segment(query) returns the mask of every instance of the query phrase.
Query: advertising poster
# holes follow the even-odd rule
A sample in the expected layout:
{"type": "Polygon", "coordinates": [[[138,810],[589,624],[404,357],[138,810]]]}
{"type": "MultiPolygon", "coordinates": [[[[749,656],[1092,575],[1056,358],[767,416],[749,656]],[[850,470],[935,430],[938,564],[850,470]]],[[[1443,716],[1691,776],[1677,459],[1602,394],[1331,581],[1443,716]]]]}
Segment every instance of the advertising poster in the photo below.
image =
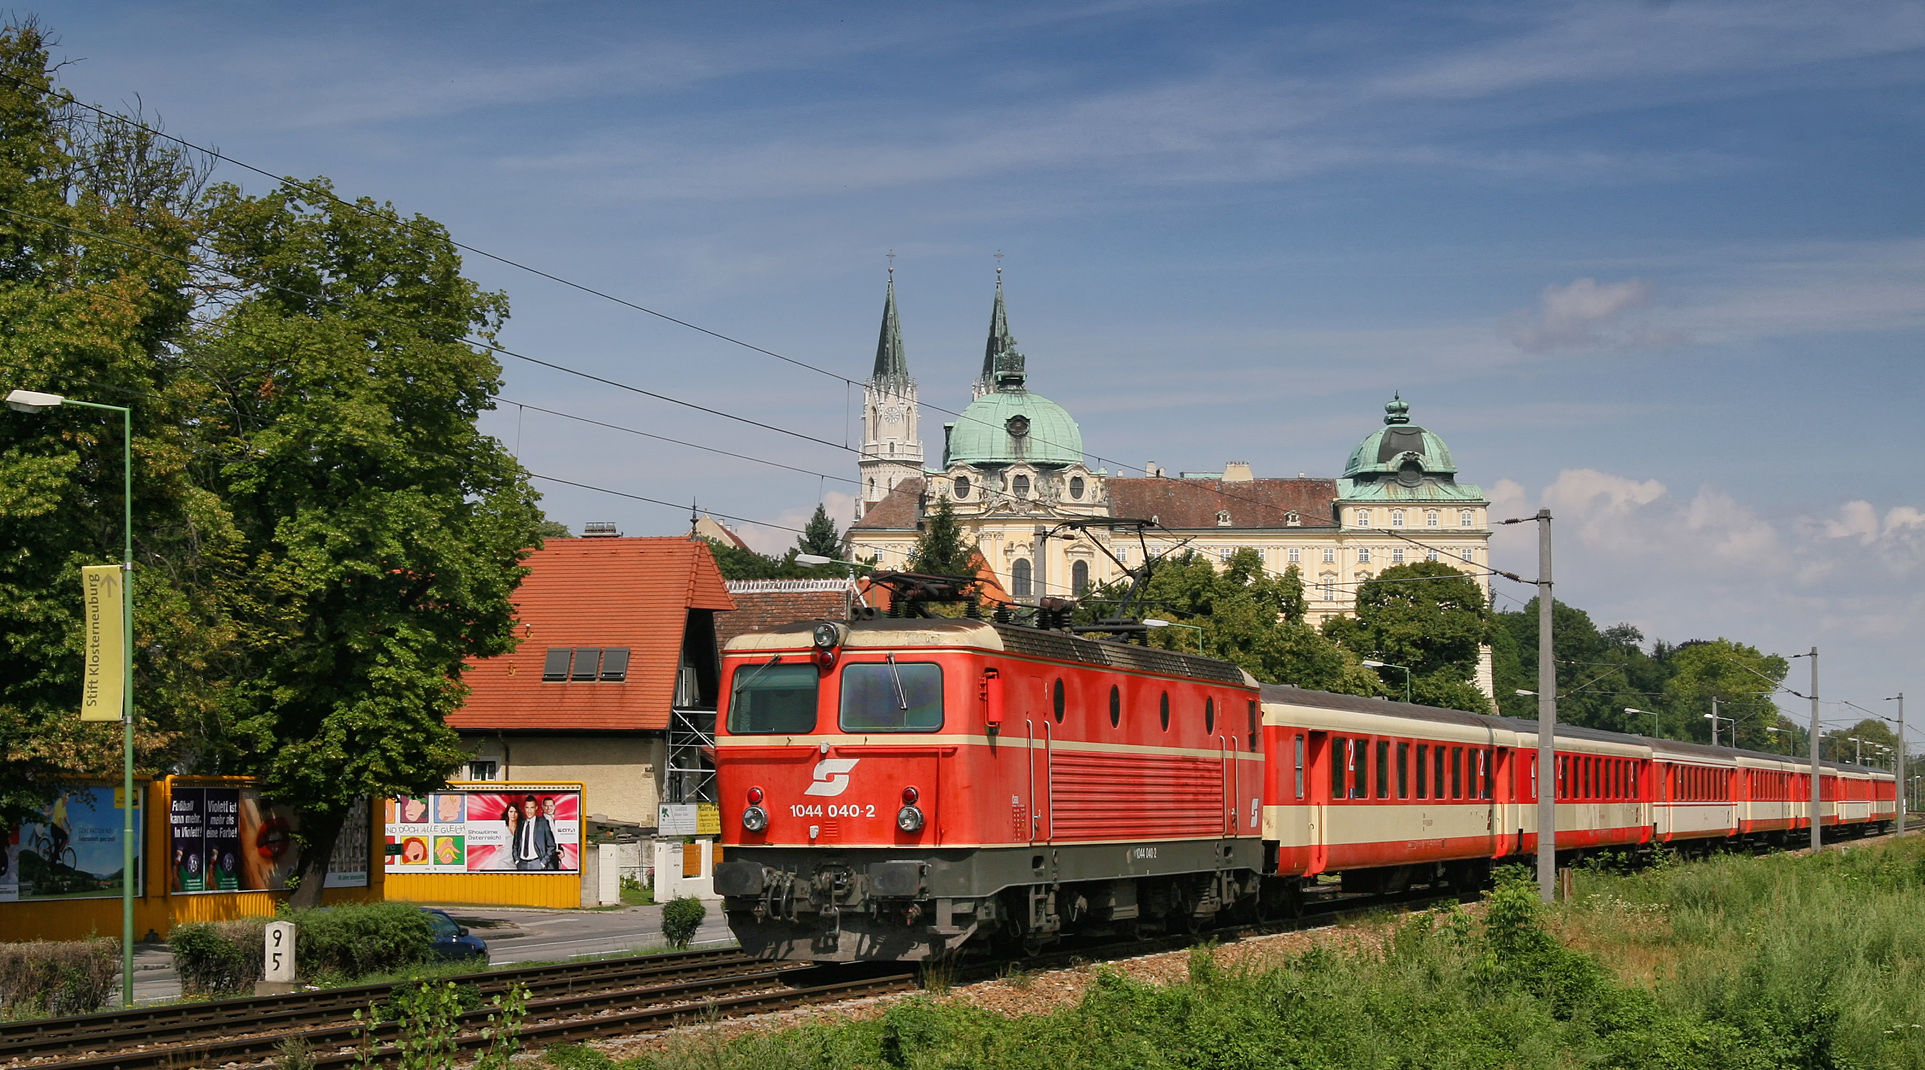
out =
{"type": "MultiPolygon", "coordinates": [[[[0,901],[64,898],[95,898],[120,896],[122,887],[124,813],[117,807],[119,788],[103,786],[63,789],[37,820],[5,832],[5,872],[0,874],[0,901]]],[[[136,885],[138,889],[140,838],[136,832],[136,885]]],[[[135,828],[140,829],[142,816],[136,796],[135,828]]]]}
{"type": "Polygon", "coordinates": [[[503,786],[486,789],[459,789],[417,797],[401,797],[387,800],[387,842],[400,850],[388,857],[386,868],[390,873],[533,872],[574,873],[580,871],[580,790],[537,786],[503,786]]]}
{"type": "MultiPolygon", "coordinates": [[[[170,888],[176,893],[284,890],[299,864],[298,819],[290,807],[264,803],[256,789],[232,787],[196,787],[175,785],[169,802],[170,888]]],[[[364,799],[349,811],[331,857],[325,887],[366,887],[368,880],[368,805],[364,799]]]]}

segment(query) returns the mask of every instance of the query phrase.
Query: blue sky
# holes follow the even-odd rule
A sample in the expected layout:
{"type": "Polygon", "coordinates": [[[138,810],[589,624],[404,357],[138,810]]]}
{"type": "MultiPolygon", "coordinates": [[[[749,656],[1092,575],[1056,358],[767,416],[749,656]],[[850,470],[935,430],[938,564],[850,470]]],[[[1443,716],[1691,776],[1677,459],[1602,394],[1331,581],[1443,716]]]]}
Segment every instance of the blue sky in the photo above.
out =
{"type": "MultiPolygon", "coordinates": [[[[1550,504],[1558,518],[1560,596],[1607,623],[1623,620],[1668,640],[1725,635],[1783,652],[1824,647],[1826,692],[1869,706],[1908,685],[1925,697],[1925,499],[1908,442],[1925,375],[1924,8],[1914,3],[1230,3],[568,5],[92,3],[31,8],[59,37],[66,85],[100,104],[140,102],[171,131],[277,173],[316,176],[447,223],[458,239],[855,379],[867,372],[892,248],[909,360],[925,401],[958,410],[981,356],[997,251],[1003,252],[1012,328],[1030,358],[1031,386],[1067,406],[1107,463],[1205,470],[1248,459],[1260,475],[1333,475],[1397,389],[1509,516],[1550,504]]],[[[476,257],[470,273],[512,296],[508,347],[840,443],[860,402],[841,383],[476,257]]],[[[848,486],[506,407],[489,424],[537,473],[794,525],[824,496],[847,522],[848,486]]],[[[508,361],[505,397],[850,478],[852,455],[508,361]]],[[[630,535],[683,531],[686,513],[549,483],[545,506],[561,521],[613,520],[630,535]]],[[[1500,566],[1534,574],[1531,540],[1498,540],[1500,566]]],[[[742,527],[771,547],[790,534],[742,527]]]]}

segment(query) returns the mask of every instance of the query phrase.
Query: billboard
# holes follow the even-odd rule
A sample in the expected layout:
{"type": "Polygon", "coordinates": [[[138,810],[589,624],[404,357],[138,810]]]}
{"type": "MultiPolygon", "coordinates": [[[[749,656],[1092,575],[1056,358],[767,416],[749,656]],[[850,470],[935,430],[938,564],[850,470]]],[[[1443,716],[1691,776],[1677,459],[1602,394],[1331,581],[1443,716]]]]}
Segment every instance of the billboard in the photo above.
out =
{"type": "MultiPolygon", "coordinates": [[[[169,797],[169,888],[175,893],[283,890],[299,864],[298,815],[286,805],[265,803],[256,788],[233,786],[201,787],[174,785],[169,797]]],[[[368,880],[368,802],[361,799],[349,810],[331,856],[324,887],[366,887],[368,880]]]]}
{"type": "Polygon", "coordinates": [[[397,850],[387,856],[387,873],[580,872],[581,794],[578,786],[492,785],[486,788],[456,788],[428,795],[386,799],[387,843],[397,850]]]}
{"type": "MultiPolygon", "coordinates": [[[[124,814],[119,807],[121,789],[109,786],[64,788],[42,812],[39,819],[4,831],[4,851],[0,853],[0,901],[119,897],[122,892],[124,814]]],[[[140,892],[140,792],[138,788],[135,803],[136,895],[140,892]]]]}

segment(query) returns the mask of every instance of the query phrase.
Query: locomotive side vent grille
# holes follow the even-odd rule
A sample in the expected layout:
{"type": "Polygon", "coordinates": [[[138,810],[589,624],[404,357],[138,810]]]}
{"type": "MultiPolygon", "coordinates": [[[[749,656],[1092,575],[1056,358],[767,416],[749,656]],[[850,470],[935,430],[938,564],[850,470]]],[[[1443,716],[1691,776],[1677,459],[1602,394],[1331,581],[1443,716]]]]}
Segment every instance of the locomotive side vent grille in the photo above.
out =
{"type": "Polygon", "coordinates": [[[1171,675],[1179,675],[1239,685],[1243,682],[1242,672],[1232,663],[1118,642],[1086,640],[1059,632],[995,623],[995,628],[1004,641],[1005,648],[1014,653],[1171,675]]]}

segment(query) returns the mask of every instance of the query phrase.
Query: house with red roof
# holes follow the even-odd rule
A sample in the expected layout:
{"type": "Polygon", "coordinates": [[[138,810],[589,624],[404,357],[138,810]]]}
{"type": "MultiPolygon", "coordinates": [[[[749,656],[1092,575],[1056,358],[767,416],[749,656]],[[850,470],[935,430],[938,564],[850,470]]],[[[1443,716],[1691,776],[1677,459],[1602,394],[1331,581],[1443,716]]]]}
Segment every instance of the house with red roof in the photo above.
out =
{"type": "Polygon", "coordinates": [[[712,732],[719,680],[716,616],[736,608],[705,542],[688,538],[590,537],[552,539],[525,561],[530,571],[516,593],[518,647],[513,653],[471,661],[464,678],[471,691],[463,707],[448,719],[474,754],[465,772],[469,780],[582,781],[586,814],[654,828],[660,802],[697,801],[713,771],[691,733],[712,732]]]}

